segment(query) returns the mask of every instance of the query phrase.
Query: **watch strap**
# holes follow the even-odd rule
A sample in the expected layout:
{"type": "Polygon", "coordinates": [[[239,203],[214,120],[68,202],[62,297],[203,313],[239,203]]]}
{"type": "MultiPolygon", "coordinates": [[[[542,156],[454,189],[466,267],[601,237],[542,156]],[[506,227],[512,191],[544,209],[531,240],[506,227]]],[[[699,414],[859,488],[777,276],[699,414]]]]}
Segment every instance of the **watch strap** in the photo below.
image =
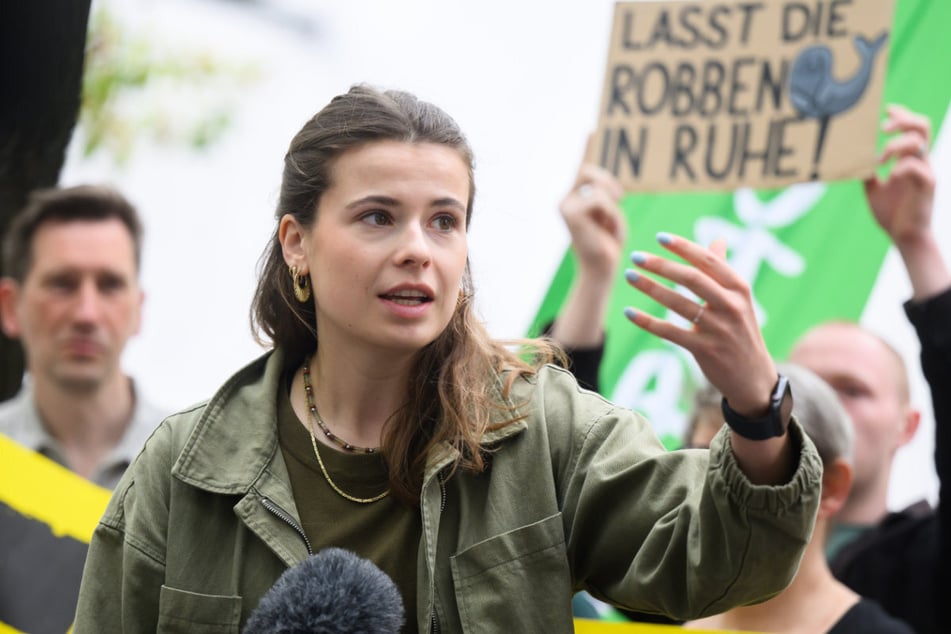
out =
{"type": "Polygon", "coordinates": [[[741,415],[732,409],[724,396],[721,401],[721,408],[725,421],[733,431],[745,438],[752,440],[763,440],[784,435],[790,419],[792,407],[792,395],[788,379],[780,373],[770,398],[769,407],[766,414],[761,417],[753,419],[741,415]]]}

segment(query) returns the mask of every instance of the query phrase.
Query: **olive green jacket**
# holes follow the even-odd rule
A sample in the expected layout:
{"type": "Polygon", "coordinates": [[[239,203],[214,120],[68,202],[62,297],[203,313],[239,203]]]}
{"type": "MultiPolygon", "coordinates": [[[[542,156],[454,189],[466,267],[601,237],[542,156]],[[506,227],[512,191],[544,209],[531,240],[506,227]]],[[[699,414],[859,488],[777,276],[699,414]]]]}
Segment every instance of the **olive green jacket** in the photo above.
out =
{"type": "MultiPolygon", "coordinates": [[[[776,487],[752,486],[736,465],[725,431],[716,438],[711,450],[665,451],[645,419],[579,387],[569,372],[546,366],[534,378],[516,380],[510,398],[527,417],[485,436],[485,445],[495,447],[487,473],[445,475],[455,455],[447,448],[430,455],[421,494],[422,533],[418,562],[418,606],[407,606],[407,618],[416,618],[421,632],[572,632],[571,596],[582,587],[603,600],[638,611],[660,612],[683,619],[715,613],[776,594],[791,580],[812,530],[820,494],[821,462],[795,420],[789,430],[799,452],[798,468],[788,484],[776,487]]],[[[260,358],[234,375],[210,401],[170,417],[160,425],[120,483],[90,543],[74,632],[238,632],[258,601],[285,569],[308,557],[309,545],[301,530],[276,430],[276,400],[284,360],[279,352],[260,358]]]]}

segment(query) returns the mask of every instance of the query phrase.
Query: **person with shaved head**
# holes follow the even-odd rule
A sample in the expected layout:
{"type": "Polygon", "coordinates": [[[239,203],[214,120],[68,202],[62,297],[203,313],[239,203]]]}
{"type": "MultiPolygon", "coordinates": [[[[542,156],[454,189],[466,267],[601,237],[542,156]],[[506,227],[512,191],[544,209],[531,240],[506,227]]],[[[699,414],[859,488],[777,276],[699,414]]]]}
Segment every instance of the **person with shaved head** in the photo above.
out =
{"type": "Polygon", "coordinates": [[[887,506],[888,483],[896,451],[911,439],[918,427],[920,415],[910,402],[907,372],[901,355],[880,337],[855,324],[832,322],[819,325],[805,334],[793,348],[790,359],[810,369],[832,385],[855,424],[854,481],[851,494],[839,512],[826,549],[834,575],[859,594],[876,599],[889,613],[908,622],[920,633],[946,631],[944,608],[939,599],[951,596],[951,414],[951,272],[942,256],[932,224],[935,177],[927,156],[931,128],[928,119],[897,106],[891,106],[885,124],[886,131],[899,133],[885,145],[881,162],[895,161],[887,178],[872,177],[864,183],[872,215],[894,245],[907,271],[913,294],[903,307],[920,340],[922,369],[931,391],[935,425],[935,466],[941,485],[936,509],[924,501],[892,513],[887,506]]]}

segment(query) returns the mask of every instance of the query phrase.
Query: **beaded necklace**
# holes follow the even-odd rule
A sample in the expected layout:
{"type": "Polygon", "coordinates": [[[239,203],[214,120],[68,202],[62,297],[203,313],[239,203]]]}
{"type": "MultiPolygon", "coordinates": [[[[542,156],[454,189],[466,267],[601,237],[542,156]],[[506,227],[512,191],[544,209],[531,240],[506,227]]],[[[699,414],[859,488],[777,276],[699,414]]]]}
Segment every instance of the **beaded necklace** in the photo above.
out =
{"type": "Polygon", "coordinates": [[[389,489],[375,496],[368,498],[361,498],[350,495],[343,491],[331,478],[321,458],[315,433],[314,425],[315,421],[327,438],[345,450],[352,453],[359,453],[372,454],[377,452],[379,448],[370,448],[355,446],[339,438],[330,431],[320,417],[315,404],[309,371],[310,357],[305,360],[303,367],[303,377],[305,390],[309,411],[310,437],[314,453],[318,462],[321,472],[329,485],[340,496],[355,503],[366,504],[381,500],[389,494],[389,489]]]}
{"type": "Polygon", "coordinates": [[[309,368],[311,357],[308,356],[305,360],[303,367],[303,378],[306,397],[309,410],[312,417],[326,437],[334,443],[346,451],[352,453],[361,453],[372,454],[377,452],[379,448],[363,447],[357,446],[347,442],[331,432],[320,416],[316,407],[312,386],[310,380],[310,370],[309,368]]]}

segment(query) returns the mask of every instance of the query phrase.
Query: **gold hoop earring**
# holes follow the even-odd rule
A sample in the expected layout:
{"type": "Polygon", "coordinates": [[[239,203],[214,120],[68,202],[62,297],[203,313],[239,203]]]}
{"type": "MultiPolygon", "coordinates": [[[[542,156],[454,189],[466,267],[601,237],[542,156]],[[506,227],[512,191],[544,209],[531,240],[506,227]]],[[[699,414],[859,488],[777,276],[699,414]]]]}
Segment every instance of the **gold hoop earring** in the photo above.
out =
{"type": "Polygon", "coordinates": [[[292,280],[294,294],[298,302],[305,303],[310,299],[311,295],[310,278],[305,274],[298,274],[298,267],[292,265],[289,270],[292,280]]]}

